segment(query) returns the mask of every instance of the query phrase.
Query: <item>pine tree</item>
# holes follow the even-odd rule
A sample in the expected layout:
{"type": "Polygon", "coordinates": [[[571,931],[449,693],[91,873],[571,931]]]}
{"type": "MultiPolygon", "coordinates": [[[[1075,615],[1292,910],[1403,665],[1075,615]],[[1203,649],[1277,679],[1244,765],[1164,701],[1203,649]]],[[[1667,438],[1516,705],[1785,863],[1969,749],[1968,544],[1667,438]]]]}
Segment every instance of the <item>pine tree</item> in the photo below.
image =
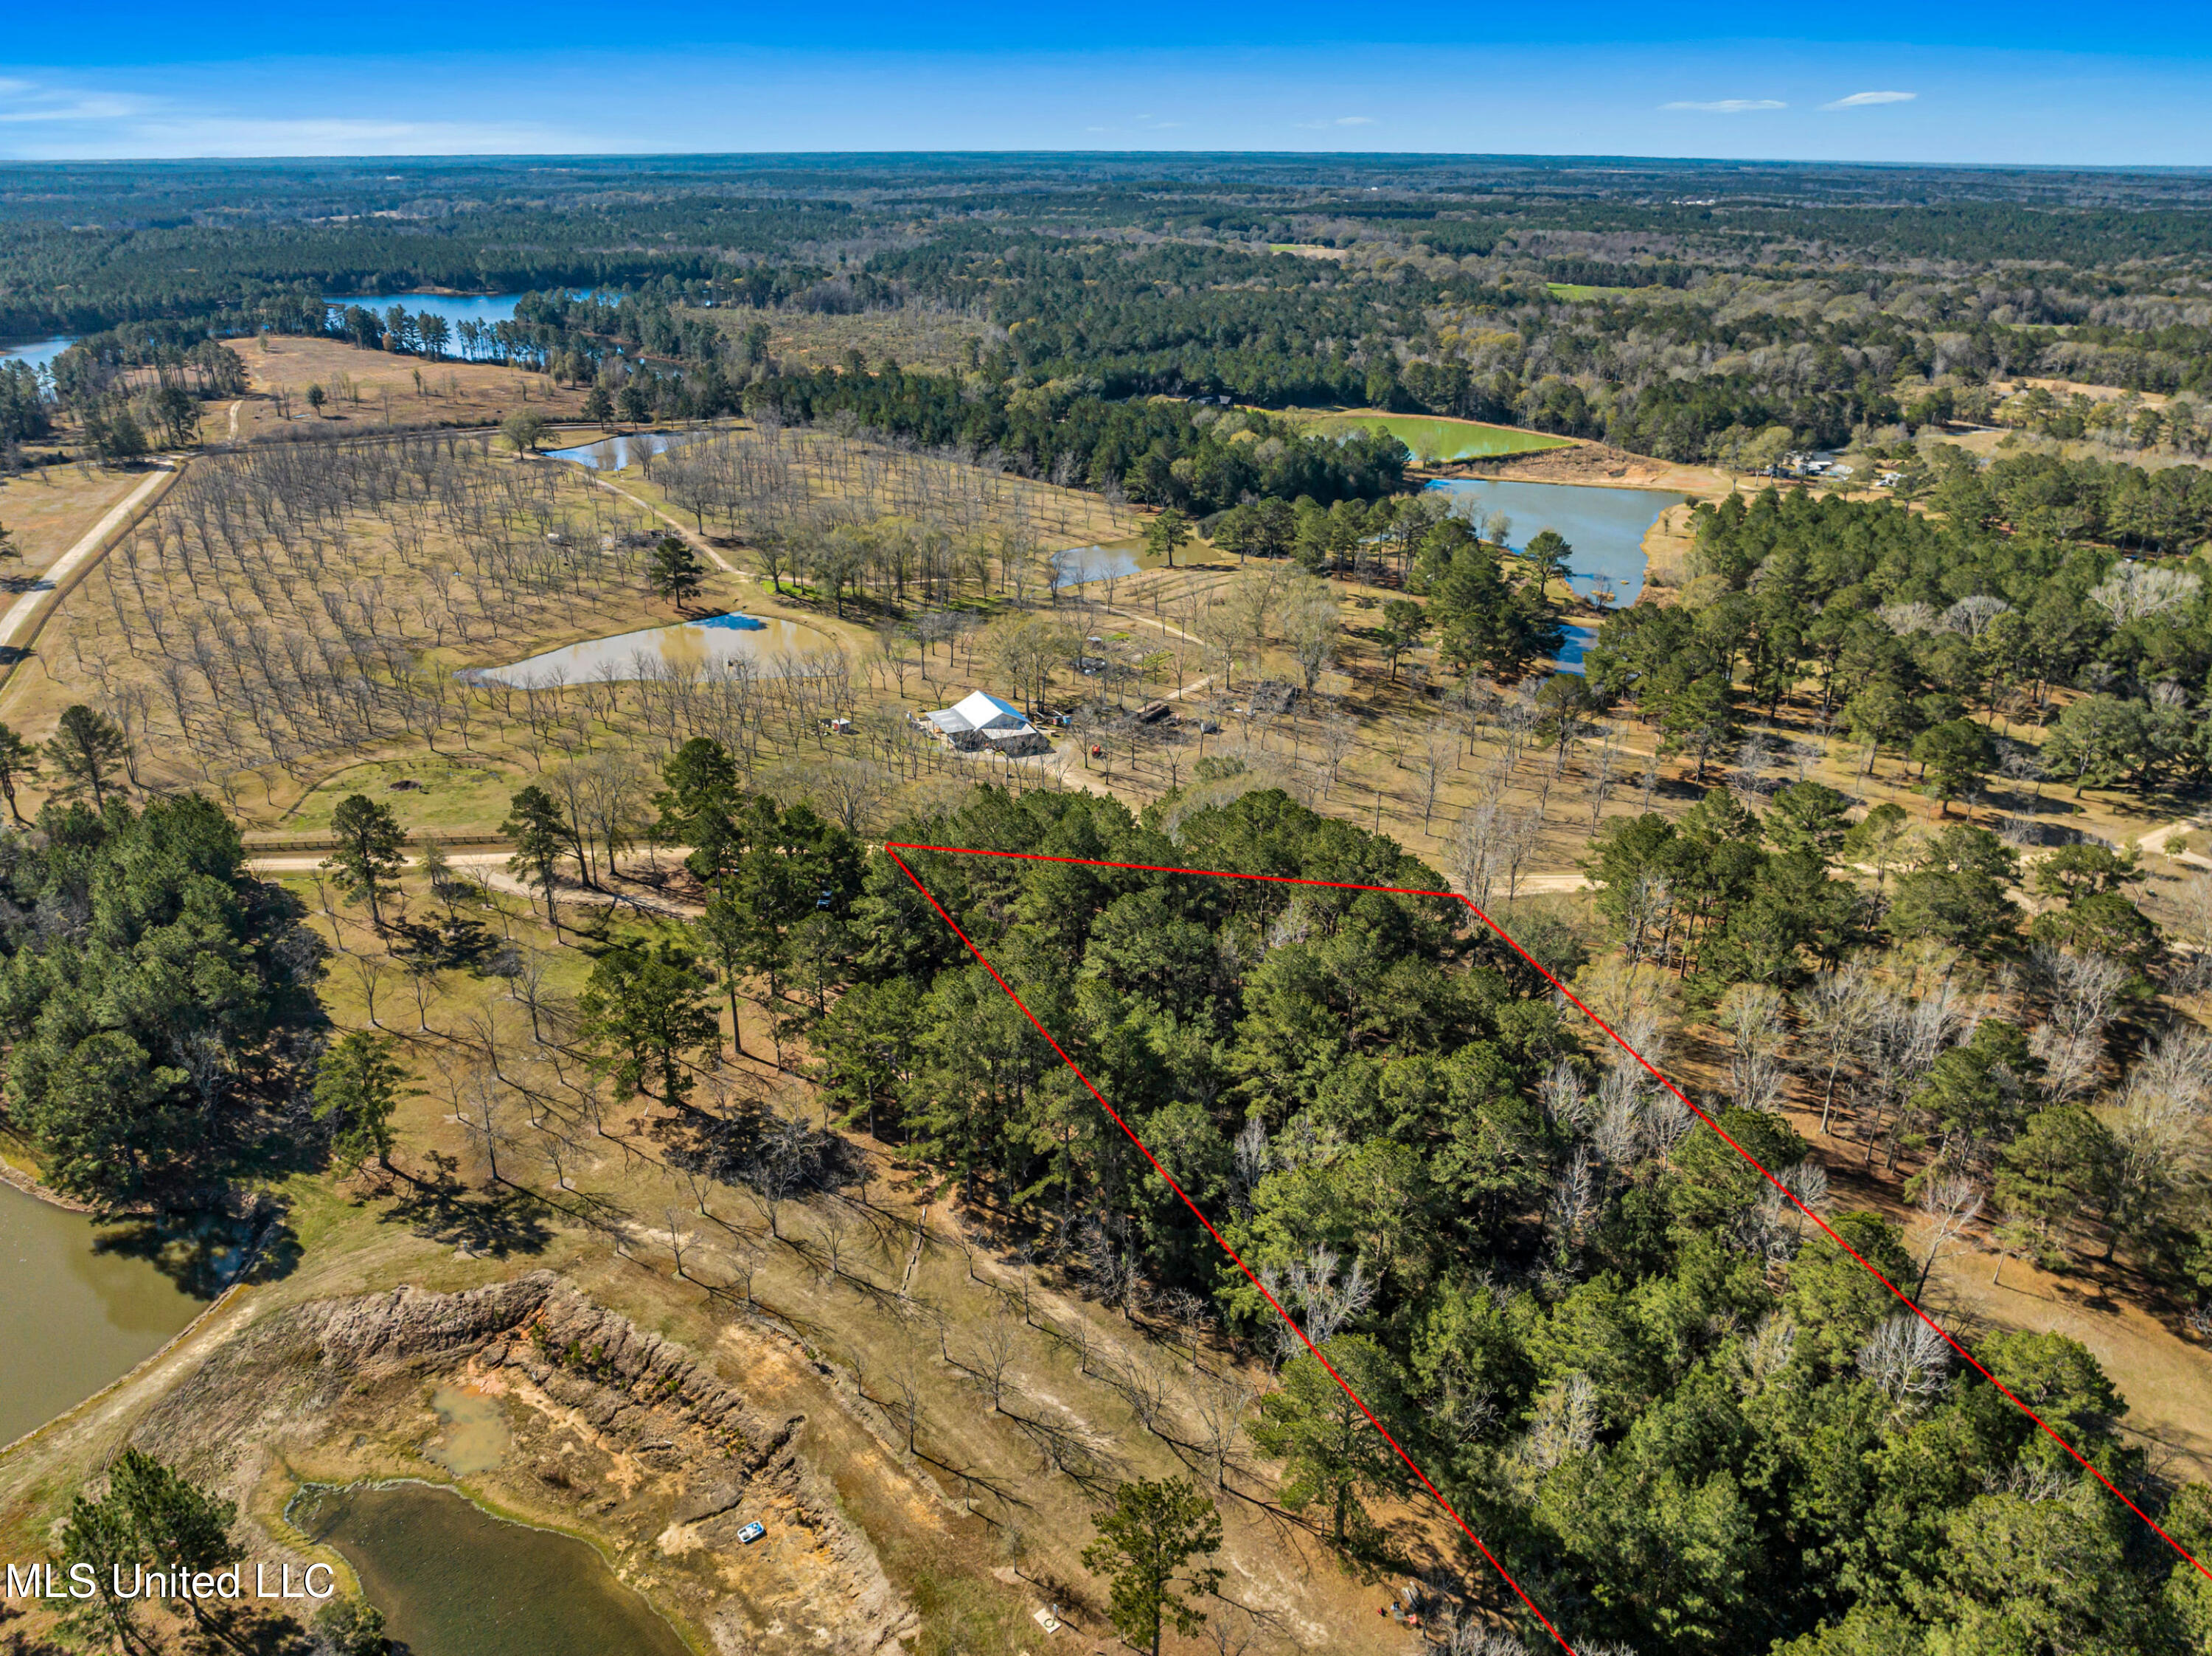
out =
{"type": "Polygon", "coordinates": [[[675,943],[665,942],[654,949],[615,948],[597,961],[578,1005],[582,1015],[580,1039],[594,1051],[593,1069],[611,1076],[624,1095],[641,1090],[649,1074],[659,1073],[663,1101],[673,1107],[684,1104],[690,1086],[684,1071],[684,1054],[718,1045],[720,1023],[708,1004],[696,956],[675,943]]]}
{"type": "Polygon", "coordinates": [[[17,791],[20,785],[38,779],[41,768],[40,749],[11,727],[0,724],[0,794],[4,796],[10,815],[18,824],[24,822],[18,803],[17,791]]]}
{"type": "Polygon", "coordinates": [[[322,866],[333,871],[347,894],[368,906],[373,927],[382,931],[381,906],[383,899],[397,890],[397,876],[406,862],[402,849],[409,837],[389,807],[359,793],[343,799],[331,813],[331,829],[340,843],[322,866]]]}
{"type": "Polygon", "coordinates": [[[349,1172],[373,1155],[388,1170],[394,1138],[390,1122],[405,1073],[392,1059],[392,1038],[357,1030],[347,1033],[325,1055],[314,1082],[315,1114],[318,1120],[333,1119],[337,1123],[332,1140],[333,1157],[349,1172]]]}
{"type": "Polygon", "coordinates": [[[653,546],[647,575],[653,592],[684,607],[701,591],[707,569],[696,553],[680,537],[672,535],[664,537],[653,546]]]}
{"type": "Polygon", "coordinates": [[[1193,1557],[1211,1556],[1224,1544],[1221,1520],[1214,1504],[1186,1479],[1125,1482],[1116,1489],[1113,1505],[1092,1514],[1097,1537],[1082,1555],[1085,1568],[1110,1580],[1109,1619],[1126,1642],[1158,1656],[1164,1629],[1170,1627],[1185,1636],[1194,1635],[1206,1619],[1187,1599],[1214,1592],[1224,1574],[1218,1566],[1189,1564],[1193,1557]]]}
{"type": "Polygon", "coordinates": [[[46,759],[61,780],[56,792],[67,798],[91,792],[95,810],[105,811],[107,793],[115,785],[113,773],[125,763],[130,747],[122,731],[106,718],[82,703],[70,705],[63,713],[55,736],[46,745],[46,759]]]}
{"type": "Polygon", "coordinates": [[[540,890],[547,907],[548,919],[557,938],[559,932],[556,894],[560,862],[571,852],[575,838],[561,804],[543,788],[532,784],[511,797],[509,816],[501,824],[501,831],[511,838],[516,847],[507,865],[512,875],[540,890]]]}

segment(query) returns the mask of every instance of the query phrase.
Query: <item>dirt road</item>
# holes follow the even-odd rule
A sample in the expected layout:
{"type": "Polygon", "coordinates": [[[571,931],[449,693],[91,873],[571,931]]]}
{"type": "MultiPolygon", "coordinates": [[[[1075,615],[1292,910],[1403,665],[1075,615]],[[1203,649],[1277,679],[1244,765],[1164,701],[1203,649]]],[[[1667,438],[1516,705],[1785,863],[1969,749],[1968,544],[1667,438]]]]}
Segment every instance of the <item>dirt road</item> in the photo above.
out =
{"type": "MultiPolygon", "coordinates": [[[[556,892],[556,901],[566,906],[627,906],[641,913],[671,918],[696,919],[703,911],[696,906],[629,889],[595,888],[564,879],[556,892]]],[[[495,890],[521,896],[534,903],[541,900],[538,891],[507,871],[510,852],[495,851],[451,854],[448,864],[495,890]]],[[[307,874],[324,865],[327,857],[310,852],[247,858],[246,868],[252,872],[264,875],[307,874]]],[[[420,865],[420,857],[407,858],[408,865],[420,865]]]]}
{"type": "Polygon", "coordinates": [[[106,540],[155,490],[161,487],[175,469],[173,462],[163,462],[45,571],[33,589],[22,594],[0,617],[0,652],[27,650],[37,632],[42,607],[82,566],[102,553],[106,540]]]}

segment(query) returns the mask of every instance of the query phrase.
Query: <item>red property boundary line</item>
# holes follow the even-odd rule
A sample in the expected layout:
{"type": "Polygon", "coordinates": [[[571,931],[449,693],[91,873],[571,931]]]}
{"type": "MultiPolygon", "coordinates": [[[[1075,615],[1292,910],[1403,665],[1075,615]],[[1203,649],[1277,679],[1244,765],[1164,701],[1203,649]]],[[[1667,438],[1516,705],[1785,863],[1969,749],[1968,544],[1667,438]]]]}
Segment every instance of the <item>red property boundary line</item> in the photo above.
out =
{"type": "Polygon", "coordinates": [[[1422,1471],[1167,1171],[898,853],[908,851],[1008,859],[1436,898],[1461,903],[1773,1186],[1792,1205],[1941,1338],[1963,1360],[2209,1581],[2212,1573],[1980,1362],[1966,1348],[1864,1258],[1690,1098],[1470,900],[1455,893],[1262,874],[1123,863],[1099,859],[895,842],[884,847],[894,862],[1231,1259],[1362,1413],[1422,1485],[1569,1656],[1572,1647],[1422,1471]]]}

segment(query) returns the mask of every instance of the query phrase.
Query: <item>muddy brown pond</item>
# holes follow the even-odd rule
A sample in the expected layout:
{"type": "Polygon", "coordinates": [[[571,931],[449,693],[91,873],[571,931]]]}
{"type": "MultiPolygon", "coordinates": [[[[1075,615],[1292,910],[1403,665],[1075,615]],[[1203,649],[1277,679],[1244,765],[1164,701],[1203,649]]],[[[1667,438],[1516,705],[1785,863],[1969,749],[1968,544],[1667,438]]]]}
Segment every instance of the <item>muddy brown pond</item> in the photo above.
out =
{"type": "Polygon", "coordinates": [[[158,1350],[199,1313],[222,1273],[224,1260],[185,1258],[190,1245],[143,1225],[98,1226],[86,1216],[52,1206],[4,1184],[0,1186],[0,1443],[10,1441],[91,1396],[158,1350]]]}
{"type": "Polygon", "coordinates": [[[303,1489],[289,1515],[306,1533],[341,1554],[358,1575],[367,1599],[385,1613],[388,1635],[416,1656],[688,1656],[685,1643],[643,1598],[620,1581],[597,1550],[578,1538],[498,1519],[450,1489],[421,1483],[404,1482],[303,1489]]]}

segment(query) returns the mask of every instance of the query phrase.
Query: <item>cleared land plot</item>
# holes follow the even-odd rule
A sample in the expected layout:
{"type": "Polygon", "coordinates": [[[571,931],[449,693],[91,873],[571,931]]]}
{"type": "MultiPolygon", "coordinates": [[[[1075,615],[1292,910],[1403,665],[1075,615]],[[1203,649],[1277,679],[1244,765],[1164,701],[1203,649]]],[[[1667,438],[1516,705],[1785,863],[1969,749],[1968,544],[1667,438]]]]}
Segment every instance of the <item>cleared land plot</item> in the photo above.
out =
{"type": "MultiPolygon", "coordinates": [[[[305,430],[349,434],[389,426],[495,426],[507,413],[527,405],[555,419],[579,417],[585,388],[557,386],[548,376],[512,367],[430,359],[362,349],[335,340],[273,336],[266,341],[240,341],[233,347],[247,367],[252,392],[239,412],[237,438],[305,430]],[[306,400],[310,385],[320,385],[327,398],[319,416],[306,400]]],[[[208,403],[203,428],[210,441],[230,437],[228,400],[208,403]]]]}
{"type": "Polygon", "coordinates": [[[1380,426],[1396,436],[1424,463],[1442,463],[1505,454],[1515,454],[1572,446],[1571,440],[1510,428],[1441,417],[1357,412],[1322,416],[1312,423],[1322,431],[1346,434],[1380,426]]]}
{"type": "Polygon", "coordinates": [[[19,558],[0,565],[0,591],[21,590],[97,524],[102,516],[144,480],[144,472],[70,464],[27,471],[0,482],[0,523],[10,531],[19,558]]]}

